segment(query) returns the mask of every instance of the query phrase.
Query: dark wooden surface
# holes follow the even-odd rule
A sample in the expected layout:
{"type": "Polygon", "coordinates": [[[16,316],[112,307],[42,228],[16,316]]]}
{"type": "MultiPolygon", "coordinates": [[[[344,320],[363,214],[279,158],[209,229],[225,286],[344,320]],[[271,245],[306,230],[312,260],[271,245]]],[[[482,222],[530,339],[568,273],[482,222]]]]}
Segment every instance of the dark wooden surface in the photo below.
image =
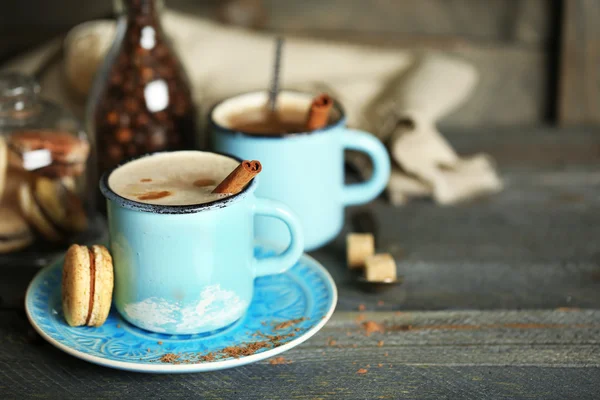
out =
{"type": "Polygon", "coordinates": [[[364,313],[365,319],[383,323],[391,331],[367,336],[356,321],[358,312],[338,312],[320,333],[304,344],[284,354],[290,365],[272,365],[267,361],[239,368],[209,373],[180,375],[152,375],[118,371],[93,365],[66,355],[49,345],[26,336],[27,322],[13,312],[1,311],[0,317],[0,399],[42,398],[61,399],[79,398],[102,399],[192,398],[213,399],[558,399],[595,399],[600,391],[600,311],[515,311],[413,312],[400,315],[382,312],[364,313]],[[367,369],[366,374],[356,374],[360,368],[367,369]]]}
{"type": "Polygon", "coordinates": [[[406,283],[392,291],[369,295],[354,285],[344,266],[343,234],[328,246],[312,254],[333,274],[339,289],[338,311],[320,334],[283,356],[294,362],[287,365],[271,365],[268,361],[222,372],[174,376],[127,373],[91,365],[62,353],[35,336],[22,311],[23,292],[36,269],[0,266],[0,399],[41,398],[232,398],[307,399],[328,398],[521,399],[597,398],[600,391],[600,241],[600,163],[600,136],[595,130],[558,131],[539,129],[485,134],[464,133],[448,135],[452,143],[463,153],[485,150],[495,156],[506,183],[506,191],[491,198],[443,209],[423,200],[395,210],[380,199],[369,207],[349,209],[345,233],[355,228],[351,222],[358,211],[371,214],[376,225],[378,250],[393,253],[406,283]],[[356,318],[385,323],[388,333],[366,336],[356,318]],[[359,367],[369,370],[365,375],[357,374],[359,367]],[[362,303],[367,308],[364,313],[356,311],[362,303]],[[327,345],[332,338],[337,345],[327,345]]]}

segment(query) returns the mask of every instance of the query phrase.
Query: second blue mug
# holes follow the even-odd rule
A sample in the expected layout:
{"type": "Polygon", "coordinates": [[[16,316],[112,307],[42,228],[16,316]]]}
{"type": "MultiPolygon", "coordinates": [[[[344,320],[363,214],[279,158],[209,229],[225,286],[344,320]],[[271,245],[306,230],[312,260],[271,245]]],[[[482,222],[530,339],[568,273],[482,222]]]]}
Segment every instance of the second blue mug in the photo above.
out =
{"type": "MultiPolygon", "coordinates": [[[[371,134],[346,127],[346,118],[339,103],[335,102],[331,113],[329,125],[317,131],[276,135],[258,135],[236,130],[234,124],[236,116],[265,106],[268,96],[266,92],[253,92],[230,98],[216,105],[210,113],[210,119],[213,147],[217,151],[231,154],[244,159],[257,159],[262,163],[261,184],[257,191],[258,196],[281,201],[287,205],[298,215],[304,234],[306,250],[310,251],[322,246],[337,236],[343,227],[345,206],[366,203],[377,197],[387,185],[390,174],[390,159],[387,151],[381,142],[371,134]],[[346,149],[364,152],[371,158],[373,165],[373,176],[364,183],[344,185],[344,153],[346,149]]],[[[265,243],[282,246],[290,242],[289,233],[284,224],[272,218],[257,217],[255,227],[257,239],[265,243]]],[[[280,109],[309,110],[312,99],[312,95],[291,91],[282,91],[277,98],[280,109]]]]}

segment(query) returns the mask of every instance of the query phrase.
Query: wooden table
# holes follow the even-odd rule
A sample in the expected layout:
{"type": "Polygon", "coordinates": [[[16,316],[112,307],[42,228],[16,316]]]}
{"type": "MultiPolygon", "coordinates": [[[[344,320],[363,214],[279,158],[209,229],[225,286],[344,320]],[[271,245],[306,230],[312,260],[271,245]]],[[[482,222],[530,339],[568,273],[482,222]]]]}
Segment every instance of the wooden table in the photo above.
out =
{"type": "Polygon", "coordinates": [[[344,236],[312,254],[330,270],[339,288],[339,303],[333,318],[319,334],[285,355],[291,364],[273,365],[266,361],[244,367],[212,373],[184,375],[148,375],[112,370],[89,364],[60,352],[35,335],[21,310],[24,290],[36,269],[0,267],[0,399],[33,397],[62,398],[254,398],[259,399],[326,398],[389,399],[406,398],[447,399],[493,398],[588,399],[600,397],[600,240],[600,134],[587,131],[555,131],[540,129],[521,132],[498,132],[492,135],[461,134],[449,135],[454,146],[467,153],[486,150],[497,159],[508,188],[495,197],[444,209],[423,200],[396,210],[380,199],[367,207],[349,210],[346,231],[354,229],[351,222],[357,212],[370,213],[376,223],[379,250],[392,252],[406,281],[401,287],[384,293],[367,294],[354,284],[344,265],[344,236]],[[382,324],[384,331],[367,335],[361,323],[368,320],[382,324]]]}

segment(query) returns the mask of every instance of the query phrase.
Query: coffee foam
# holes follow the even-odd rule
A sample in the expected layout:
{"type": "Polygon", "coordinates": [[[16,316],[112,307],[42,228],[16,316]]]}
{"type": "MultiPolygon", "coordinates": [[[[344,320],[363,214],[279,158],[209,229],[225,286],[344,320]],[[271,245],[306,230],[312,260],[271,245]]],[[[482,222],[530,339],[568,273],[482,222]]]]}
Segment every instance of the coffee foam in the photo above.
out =
{"type": "MultiPolygon", "coordinates": [[[[219,104],[212,112],[212,118],[215,123],[225,128],[232,129],[236,122],[236,118],[241,114],[249,114],[250,120],[261,118],[268,101],[268,94],[265,92],[254,92],[237,96],[226,100],[219,104]]],[[[310,108],[313,98],[308,94],[299,92],[283,91],[278,94],[277,101],[277,107],[280,113],[286,116],[286,120],[293,123],[304,122],[310,108]]],[[[335,106],[331,111],[331,120],[336,123],[341,117],[341,110],[335,106]]]]}
{"type": "Polygon", "coordinates": [[[212,190],[232,171],[238,166],[239,162],[229,157],[212,153],[196,151],[180,151],[156,154],[135,160],[120,167],[111,173],[108,180],[108,185],[114,192],[123,197],[135,201],[149,204],[164,205],[193,205],[211,202],[227,196],[222,194],[212,194],[212,190]]]}

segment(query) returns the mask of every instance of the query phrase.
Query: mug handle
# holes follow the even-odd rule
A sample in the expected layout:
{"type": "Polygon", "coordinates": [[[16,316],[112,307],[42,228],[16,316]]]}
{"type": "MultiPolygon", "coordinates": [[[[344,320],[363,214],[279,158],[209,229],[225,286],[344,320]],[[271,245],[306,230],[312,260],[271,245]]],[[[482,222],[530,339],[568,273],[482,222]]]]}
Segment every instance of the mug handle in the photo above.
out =
{"type": "Polygon", "coordinates": [[[281,203],[273,200],[262,198],[256,198],[254,205],[254,214],[264,216],[277,218],[286,224],[290,232],[291,241],[287,249],[279,255],[273,256],[267,258],[254,260],[255,272],[256,277],[281,273],[292,267],[298,260],[302,254],[304,249],[304,239],[299,220],[291,210],[281,203]]]}
{"type": "Polygon", "coordinates": [[[390,159],[387,150],[380,140],[371,134],[363,131],[351,129],[346,129],[343,135],[343,145],[345,149],[355,150],[366,153],[371,159],[373,163],[373,172],[371,177],[368,181],[344,186],[342,199],[345,205],[351,205],[362,204],[370,201],[377,197],[386,187],[390,177],[390,159]]]}

